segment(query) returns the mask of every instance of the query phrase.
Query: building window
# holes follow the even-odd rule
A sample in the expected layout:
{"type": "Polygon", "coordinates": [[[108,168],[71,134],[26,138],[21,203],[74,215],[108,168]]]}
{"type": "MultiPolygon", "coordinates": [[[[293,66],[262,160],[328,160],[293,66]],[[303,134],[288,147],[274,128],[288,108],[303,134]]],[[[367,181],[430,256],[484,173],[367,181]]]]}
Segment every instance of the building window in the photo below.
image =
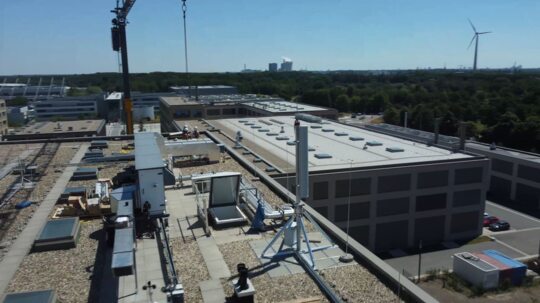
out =
{"type": "Polygon", "coordinates": [[[173,116],[175,117],[173,118],[189,118],[191,114],[191,112],[190,110],[186,110],[179,109],[175,111],[173,116]]]}
{"type": "Polygon", "coordinates": [[[377,201],[377,216],[389,216],[394,215],[405,214],[409,212],[409,197],[404,197],[402,198],[386,199],[377,201]]]}
{"type": "Polygon", "coordinates": [[[537,209],[540,201],[540,189],[536,187],[532,187],[521,183],[516,183],[516,202],[520,204],[532,209],[537,209]]]}
{"type": "Polygon", "coordinates": [[[479,211],[472,211],[474,212],[469,212],[454,214],[451,217],[451,227],[450,229],[451,233],[472,232],[477,230],[479,226],[480,220],[479,211]]]}
{"type": "Polygon", "coordinates": [[[519,165],[518,168],[518,177],[521,178],[531,181],[535,182],[540,183],[540,168],[537,168],[523,165],[519,165]]]}
{"type": "Polygon", "coordinates": [[[446,201],[447,195],[446,193],[442,193],[440,194],[427,195],[421,196],[417,196],[416,199],[416,211],[426,211],[446,208],[446,201]]]}
{"type": "Polygon", "coordinates": [[[349,197],[349,183],[351,184],[350,195],[353,196],[365,195],[370,194],[371,186],[371,178],[357,178],[349,180],[348,179],[340,180],[335,181],[335,197],[338,198],[349,197]]]}
{"type": "Polygon", "coordinates": [[[316,200],[321,200],[328,199],[328,182],[324,181],[325,182],[314,182],[312,187],[313,189],[313,199],[316,200]]]}
{"type": "Polygon", "coordinates": [[[222,109],[222,115],[236,115],[236,109],[234,108],[226,108],[222,109]]]}
{"type": "MultiPolygon", "coordinates": [[[[363,202],[359,203],[350,203],[350,220],[365,219],[370,217],[370,202],[363,202]]],[[[347,221],[348,215],[348,204],[343,204],[335,206],[334,211],[334,220],[337,222],[347,221]]]]}
{"type": "Polygon", "coordinates": [[[193,110],[193,117],[198,118],[202,117],[202,111],[200,110],[193,110]]]}
{"type": "Polygon", "coordinates": [[[411,176],[410,174],[404,174],[402,175],[382,176],[378,178],[378,193],[392,192],[410,190],[411,176]]]}
{"type": "Polygon", "coordinates": [[[472,167],[474,168],[456,169],[455,171],[455,175],[454,184],[458,185],[463,184],[478,183],[482,181],[482,175],[483,171],[482,167],[472,167]]]}
{"type": "Polygon", "coordinates": [[[458,191],[454,192],[452,205],[455,207],[459,207],[473,205],[482,203],[481,202],[481,190],[477,189],[476,190],[472,190],[458,191]]]}
{"type": "Polygon", "coordinates": [[[447,186],[448,184],[448,175],[449,175],[448,171],[434,171],[432,172],[428,172],[420,173],[418,174],[417,187],[419,189],[427,188],[440,187],[447,186]]]}
{"type": "Polygon", "coordinates": [[[512,175],[513,173],[513,163],[508,161],[498,160],[500,159],[491,159],[491,166],[492,170],[498,172],[503,173],[508,175],[512,175]]]}
{"type": "Polygon", "coordinates": [[[216,116],[220,115],[220,110],[218,109],[209,109],[206,112],[208,117],[209,116],[216,116]]]}
{"type": "Polygon", "coordinates": [[[326,206],[322,206],[324,207],[314,207],[314,210],[318,212],[320,214],[326,218],[328,218],[328,207],[326,206]]]}

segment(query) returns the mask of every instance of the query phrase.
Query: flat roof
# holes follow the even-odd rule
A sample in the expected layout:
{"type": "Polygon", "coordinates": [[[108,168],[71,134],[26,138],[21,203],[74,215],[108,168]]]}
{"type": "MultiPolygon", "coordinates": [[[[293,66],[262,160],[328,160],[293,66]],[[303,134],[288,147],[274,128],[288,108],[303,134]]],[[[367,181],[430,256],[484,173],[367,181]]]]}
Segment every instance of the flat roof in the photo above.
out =
{"type": "Polygon", "coordinates": [[[169,106],[186,105],[197,105],[201,103],[186,97],[182,96],[167,96],[165,97],[161,97],[161,99],[165,104],[169,106]]]}
{"type": "Polygon", "coordinates": [[[163,161],[159,147],[156,140],[159,134],[151,132],[144,132],[140,133],[135,133],[135,166],[136,170],[151,169],[158,168],[162,168],[165,166],[163,161]]]}
{"type": "Polygon", "coordinates": [[[172,86],[169,88],[174,90],[185,89],[189,89],[189,88],[193,89],[197,88],[198,89],[205,89],[224,88],[231,88],[235,89],[237,87],[232,86],[222,85],[204,85],[200,86],[200,85],[198,86],[172,86]]]}
{"type": "Polygon", "coordinates": [[[257,109],[261,109],[269,112],[276,113],[294,113],[298,112],[321,111],[327,110],[327,109],[320,107],[305,104],[289,102],[290,101],[260,101],[262,102],[243,103],[246,105],[257,109]]]}
{"type": "Polygon", "coordinates": [[[96,132],[100,130],[105,124],[105,120],[76,120],[74,121],[68,121],[52,122],[50,121],[38,122],[28,125],[25,127],[16,131],[15,131],[14,135],[31,134],[49,134],[69,132],[96,132]]]}
{"type": "Polygon", "coordinates": [[[473,153],[476,150],[482,151],[487,153],[500,155],[509,157],[514,158],[531,161],[535,162],[540,163],[540,154],[538,154],[506,148],[498,146],[495,146],[495,148],[493,151],[490,147],[490,145],[471,142],[466,142],[466,149],[472,149],[473,153]]]}
{"type": "MultiPolygon", "coordinates": [[[[425,162],[432,161],[466,159],[473,157],[463,153],[454,153],[448,150],[411,141],[351,126],[341,124],[322,119],[322,123],[312,123],[300,121],[301,125],[309,126],[308,144],[310,148],[308,163],[311,171],[318,171],[349,168],[365,168],[375,166],[425,162]]],[[[264,153],[271,153],[273,157],[277,157],[282,163],[288,163],[289,167],[280,167],[284,170],[289,170],[295,166],[295,146],[292,142],[294,138],[294,116],[265,117],[215,120],[211,122],[233,137],[239,129],[242,133],[243,139],[253,143],[264,153]],[[280,133],[282,126],[284,132],[280,133]]]]}

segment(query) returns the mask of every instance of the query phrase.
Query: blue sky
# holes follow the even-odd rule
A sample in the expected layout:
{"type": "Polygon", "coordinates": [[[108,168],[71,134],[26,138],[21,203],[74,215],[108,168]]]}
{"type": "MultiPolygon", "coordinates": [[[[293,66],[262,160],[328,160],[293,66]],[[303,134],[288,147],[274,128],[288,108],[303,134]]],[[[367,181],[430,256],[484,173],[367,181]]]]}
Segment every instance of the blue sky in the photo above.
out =
{"type": "MultiPolygon", "coordinates": [[[[456,0],[448,1],[420,0],[224,0],[188,0],[188,33],[190,60],[190,70],[200,72],[240,71],[245,63],[250,69],[266,69],[269,62],[279,62],[284,55],[294,60],[294,69],[323,70],[348,69],[405,69],[421,67],[444,67],[472,66],[474,46],[466,50],[473,33],[467,21],[470,17],[478,30],[495,32],[480,38],[478,67],[508,67],[516,62],[526,67],[540,67],[540,0],[456,0]]],[[[0,75],[13,74],[27,74],[92,73],[118,70],[116,53],[112,51],[110,39],[110,21],[114,15],[108,12],[115,6],[115,0],[0,0],[0,75]]],[[[128,44],[131,72],[166,71],[183,71],[183,39],[180,0],[138,0],[130,14],[128,30],[128,44]]]]}

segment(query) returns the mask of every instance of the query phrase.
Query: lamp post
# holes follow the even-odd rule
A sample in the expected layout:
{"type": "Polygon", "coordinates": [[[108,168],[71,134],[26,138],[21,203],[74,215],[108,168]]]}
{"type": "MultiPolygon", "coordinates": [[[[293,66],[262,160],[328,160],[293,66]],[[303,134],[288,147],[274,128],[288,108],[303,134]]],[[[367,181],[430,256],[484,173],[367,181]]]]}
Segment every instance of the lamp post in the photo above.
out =
{"type": "Polygon", "coordinates": [[[339,260],[344,263],[348,263],[352,261],[354,259],[352,255],[348,253],[349,241],[350,216],[350,208],[351,196],[352,174],[352,167],[353,161],[352,159],[348,159],[350,166],[349,174],[348,193],[347,219],[346,234],[347,234],[345,246],[345,254],[341,256],[340,256],[339,260]]]}

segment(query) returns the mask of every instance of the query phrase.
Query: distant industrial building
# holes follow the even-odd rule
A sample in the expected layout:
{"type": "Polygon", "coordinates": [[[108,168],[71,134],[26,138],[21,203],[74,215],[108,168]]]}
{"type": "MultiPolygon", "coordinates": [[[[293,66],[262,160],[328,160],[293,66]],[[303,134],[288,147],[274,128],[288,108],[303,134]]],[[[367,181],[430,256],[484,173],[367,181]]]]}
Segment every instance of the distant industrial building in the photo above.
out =
{"type": "Polygon", "coordinates": [[[44,100],[53,97],[64,97],[70,88],[70,87],[62,85],[31,85],[20,83],[0,83],[0,97],[7,99],[12,99],[16,97],[24,97],[31,100],[44,100]]]}
{"type": "Polygon", "coordinates": [[[330,119],[336,119],[338,112],[334,109],[297,103],[286,101],[280,98],[275,98],[267,96],[249,95],[216,95],[212,96],[202,96],[198,98],[191,98],[179,96],[171,97],[162,97],[161,106],[161,125],[163,131],[177,131],[182,128],[183,123],[176,124],[176,121],[199,119],[216,119],[240,117],[261,117],[290,115],[296,113],[306,113],[330,119]]]}
{"type": "Polygon", "coordinates": [[[269,72],[277,72],[278,70],[278,64],[276,63],[269,63],[269,72]]]}
{"type": "MultiPolygon", "coordinates": [[[[144,93],[139,92],[132,92],[132,98],[133,108],[139,118],[143,116],[150,116],[147,108],[152,107],[154,112],[153,112],[152,116],[159,116],[160,106],[160,98],[166,96],[176,96],[177,94],[173,92],[144,93]]],[[[106,108],[106,113],[99,115],[109,121],[118,121],[121,119],[122,111],[122,105],[123,93],[119,92],[113,92],[108,94],[105,100],[106,105],[102,108],[106,108]]]]}
{"type": "Polygon", "coordinates": [[[287,72],[292,71],[293,67],[293,62],[289,59],[284,59],[280,67],[280,71],[285,72],[287,72]]]}
{"type": "MultiPolygon", "coordinates": [[[[474,238],[482,233],[482,223],[489,172],[489,161],[486,157],[469,153],[459,152],[402,139],[379,132],[354,127],[315,117],[303,115],[300,124],[309,126],[309,176],[310,196],[306,203],[344,230],[350,215],[350,235],[372,251],[381,252],[417,247],[420,241],[426,246],[439,244],[443,242],[474,238]]],[[[257,161],[268,161],[267,173],[293,193],[295,189],[294,169],[295,165],[294,116],[275,116],[254,118],[207,120],[205,121],[233,139],[239,131],[243,138],[241,144],[255,155],[257,161]]]]}
{"type": "MultiPolygon", "coordinates": [[[[540,210],[540,154],[533,153],[492,145],[472,141],[468,141],[464,144],[466,151],[485,156],[490,159],[490,169],[488,198],[493,201],[505,204],[510,207],[526,211],[529,210],[535,211],[540,210]]],[[[399,126],[383,124],[368,126],[369,127],[390,134],[419,142],[434,144],[436,140],[434,133],[405,128],[399,126]]],[[[460,139],[455,137],[439,135],[436,144],[451,149],[457,149],[459,145],[460,139]]]]}
{"type": "Polygon", "coordinates": [[[30,140],[39,139],[62,138],[79,137],[100,136],[105,135],[105,120],[78,120],[76,121],[70,121],[52,122],[48,121],[44,122],[37,122],[30,124],[23,128],[4,136],[3,139],[10,141],[15,140],[30,140]]]}
{"type": "Polygon", "coordinates": [[[35,102],[33,105],[35,112],[35,117],[37,121],[66,120],[76,120],[102,117],[105,112],[104,103],[104,96],[103,94],[89,96],[73,97],[56,98],[35,102]]]}
{"type": "Polygon", "coordinates": [[[5,100],[1,99],[0,100],[0,136],[3,135],[7,134],[8,129],[7,112],[7,108],[5,100]]]}
{"type": "Polygon", "coordinates": [[[238,93],[237,88],[233,86],[221,85],[212,85],[198,86],[195,85],[191,86],[173,86],[169,88],[173,91],[178,94],[188,96],[195,96],[200,95],[198,96],[213,95],[221,95],[236,94],[238,93]]]}

